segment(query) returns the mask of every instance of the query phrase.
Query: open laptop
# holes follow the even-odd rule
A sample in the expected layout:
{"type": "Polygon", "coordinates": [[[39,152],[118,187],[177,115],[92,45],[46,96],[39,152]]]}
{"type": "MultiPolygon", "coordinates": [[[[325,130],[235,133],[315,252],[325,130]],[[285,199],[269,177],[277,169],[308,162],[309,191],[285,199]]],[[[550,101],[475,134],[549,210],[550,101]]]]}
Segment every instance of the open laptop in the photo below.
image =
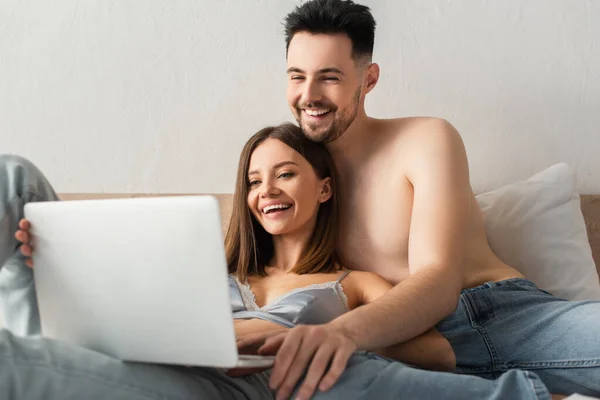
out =
{"type": "Polygon", "coordinates": [[[43,336],[71,342],[104,353],[122,360],[225,368],[240,367],[270,367],[274,357],[238,355],[229,292],[227,269],[218,200],[211,196],[175,196],[145,198],[27,203],[24,214],[31,223],[34,251],[34,272],[43,336]]]}

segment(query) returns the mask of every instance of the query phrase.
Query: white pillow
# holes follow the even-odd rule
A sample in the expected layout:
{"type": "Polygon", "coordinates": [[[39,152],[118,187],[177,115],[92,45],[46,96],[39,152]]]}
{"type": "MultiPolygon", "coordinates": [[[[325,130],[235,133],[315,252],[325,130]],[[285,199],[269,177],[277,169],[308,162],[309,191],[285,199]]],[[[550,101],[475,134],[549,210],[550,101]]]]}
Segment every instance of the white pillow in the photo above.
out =
{"type": "Polygon", "coordinates": [[[491,249],[505,262],[517,269],[540,288],[562,298],[573,300],[595,299],[600,301],[600,285],[597,271],[592,256],[575,181],[575,175],[567,164],[561,162],[537,174],[525,181],[514,183],[490,192],[480,194],[476,196],[484,215],[485,226],[491,249]]]}

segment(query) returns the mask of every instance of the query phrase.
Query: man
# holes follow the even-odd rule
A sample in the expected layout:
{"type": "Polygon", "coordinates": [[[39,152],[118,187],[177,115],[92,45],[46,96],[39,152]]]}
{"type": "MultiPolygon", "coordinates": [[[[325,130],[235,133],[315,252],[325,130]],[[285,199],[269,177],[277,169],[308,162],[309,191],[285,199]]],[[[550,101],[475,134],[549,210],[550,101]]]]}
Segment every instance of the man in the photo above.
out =
{"type": "Polygon", "coordinates": [[[470,186],[467,159],[460,135],[447,121],[431,118],[374,119],[367,116],[364,107],[365,96],[376,86],[380,73],[378,65],[372,62],[375,22],[367,7],[340,0],[314,0],[297,7],[286,19],[287,72],[288,76],[287,101],[305,136],[327,144],[340,174],[343,224],[339,247],[346,267],[379,273],[397,286],[378,301],[346,314],[326,325],[298,327],[284,333],[256,335],[240,340],[240,346],[259,343],[268,337],[261,351],[265,353],[277,352],[276,365],[271,377],[271,385],[285,399],[308,367],[300,393],[304,399],[317,389],[326,390],[336,382],[351,354],[358,349],[372,351],[411,339],[436,325],[452,344],[457,357],[457,371],[495,378],[504,371],[515,368],[534,370],[552,392],[600,394],[600,340],[595,332],[600,328],[600,303],[567,303],[540,291],[519,272],[499,259],[488,246],[481,213],[470,186]]]}

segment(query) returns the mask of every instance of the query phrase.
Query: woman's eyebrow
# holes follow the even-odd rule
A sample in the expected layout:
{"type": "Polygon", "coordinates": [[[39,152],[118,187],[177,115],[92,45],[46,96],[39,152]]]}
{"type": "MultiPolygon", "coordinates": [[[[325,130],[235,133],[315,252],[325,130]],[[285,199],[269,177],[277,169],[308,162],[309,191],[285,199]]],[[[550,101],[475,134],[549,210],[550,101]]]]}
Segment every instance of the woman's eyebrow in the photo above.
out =
{"type": "MultiPolygon", "coordinates": [[[[292,161],[283,161],[278,163],[273,166],[273,169],[276,169],[286,165],[293,165],[298,166],[298,164],[292,161]]],[[[248,172],[248,176],[257,174],[260,172],[257,170],[253,170],[248,172]]]]}
{"type": "Polygon", "coordinates": [[[274,169],[276,169],[286,165],[293,165],[298,166],[298,164],[292,161],[285,161],[278,163],[274,165],[274,169]]]}

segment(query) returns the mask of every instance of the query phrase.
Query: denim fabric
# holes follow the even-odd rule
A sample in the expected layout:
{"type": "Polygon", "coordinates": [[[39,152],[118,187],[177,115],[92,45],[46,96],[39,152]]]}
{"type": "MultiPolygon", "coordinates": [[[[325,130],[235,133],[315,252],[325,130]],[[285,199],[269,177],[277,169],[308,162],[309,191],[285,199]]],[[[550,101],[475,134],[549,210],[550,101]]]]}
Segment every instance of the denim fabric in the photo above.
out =
{"type": "Polygon", "coordinates": [[[493,379],[512,369],[528,370],[536,373],[552,393],[578,393],[600,397],[600,301],[569,301],[555,297],[545,291],[538,289],[534,283],[525,279],[510,279],[504,281],[488,283],[462,292],[457,310],[450,316],[437,325],[437,329],[450,341],[457,356],[457,373],[472,374],[493,379]]]}
{"type": "Polygon", "coordinates": [[[24,265],[24,258],[18,250],[19,245],[14,235],[18,228],[18,222],[23,216],[23,206],[28,202],[58,199],[57,195],[40,171],[27,161],[15,156],[0,156],[0,298],[5,326],[10,326],[13,333],[20,335],[31,335],[40,333],[39,315],[32,270],[24,265]]]}
{"type": "Polygon", "coordinates": [[[347,369],[334,388],[324,393],[318,393],[314,396],[314,400],[343,399],[406,399],[417,400],[511,399],[550,399],[550,395],[541,381],[534,373],[516,370],[509,371],[495,380],[489,380],[474,376],[427,371],[411,367],[405,365],[371,353],[357,352],[349,361],[347,369]]]}
{"type": "MultiPolygon", "coordinates": [[[[18,244],[14,236],[25,203],[29,201],[57,200],[57,196],[40,171],[25,159],[14,156],[0,156],[0,296],[4,310],[6,329],[0,331],[0,386],[3,399],[109,399],[113,400],[170,399],[268,399],[274,397],[268,387],[269,373],[265,372],[241,378],[229,378],[223,371],[210,368],[195,368],[124,362],[90,350],[64,342],[43,338],[40,334],[40,326],[32,270],[25,266],[23,257],[19,255],[18,244]]],[[[473,376],[424,371],[368,353],[358,352],[350,360],[338,383],[330,391],[316,394],[315,399],[511,399],[550,399],[548,392],[535,373],[514,370],[507,372],[494,381],[473,376]]]]}

